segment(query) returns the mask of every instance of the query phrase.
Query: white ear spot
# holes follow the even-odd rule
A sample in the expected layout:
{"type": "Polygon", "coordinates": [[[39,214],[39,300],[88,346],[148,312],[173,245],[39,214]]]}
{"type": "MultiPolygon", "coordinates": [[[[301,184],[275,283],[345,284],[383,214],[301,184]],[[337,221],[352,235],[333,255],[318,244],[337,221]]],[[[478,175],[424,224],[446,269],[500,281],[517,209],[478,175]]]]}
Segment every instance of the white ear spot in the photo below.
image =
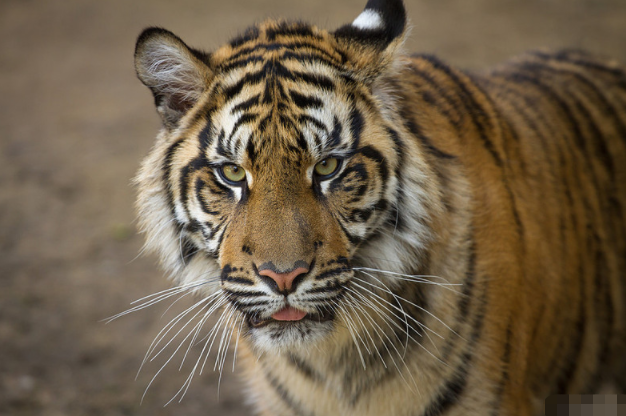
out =
{"type": "Polygon", "coordinates": [[[384,25],[380,14],[375,11],[370,9],[366,9],[352,22],[352,26],[356,27],[363,30],[382,29],[384,25]]]}

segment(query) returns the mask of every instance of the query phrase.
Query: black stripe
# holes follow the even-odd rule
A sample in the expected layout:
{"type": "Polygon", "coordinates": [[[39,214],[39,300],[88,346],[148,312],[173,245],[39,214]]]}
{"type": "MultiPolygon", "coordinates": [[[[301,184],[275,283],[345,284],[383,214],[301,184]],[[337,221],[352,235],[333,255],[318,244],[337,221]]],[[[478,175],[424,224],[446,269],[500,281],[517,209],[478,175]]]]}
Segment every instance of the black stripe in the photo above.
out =
{"type": "Polygon", "coordinates": [[[293,103],[298,107],[302,109],[315,108],[321,108],[323,105],[322,101],[318,98],[313,96],[308,96],[297,92],[293,90],[289,90],[289,94],[293,103]]]}
{"type": "Polygon", "coordinates": [[[349,232],[342,223],[343,222],[339,221],[337,222],[344,233],[349,242],[354,246],[356,246],[360,244],[363,240],[363,238],[359,236],[354,235],[349,232]]]}
{"type": "Polygon", "coordinates": [[[339,292],[342,288],[341,284],[338,281],[334,280],[335,281],[328,280],[326,285],[304,291],[306,295],[312,294],[339,292]]]}
{"type": "Polygon", "coordinates": [[[313,74],[306,73],[298,71],[292,71],[292,75],[294,80],[300,81],[318,88],[323,90],[334,91],[335,87],[334,82],[329,78],[323,75],[313,73],[313,74]]]}
{"type": "Polygon", "coordinates": [[[230,143],[232,139],[238,130],[242,125],[250,123],[254,121],[258,118],[259,115],[255,113],[246,113],[241,116],[235,123],[231,132],[228,139],[228,143],[230,143]]]}
{"type": "Polygon", "coordinates": [[[257,94],[247,100],[240,103],[234,106],[231,110],[231,114],[234,114],[240,111],[244,111],[248,110],[259,102],[260,94],[257,94]]]}
{"type": "Polygon", "coordinates": [[[247,42],[248,42],[259,37],[259,29],[255,26],[249,28],[242,34],[238,36],[233,39],[229,43],[231,47],[236,48],[247,42]]]}
{"type": "Polygon", "coordinates": [[[452,378],[448,380],[438,394],[435,400],[431,401],[428,406],[422,414],[424,416],[437,416],[441,415],[458,402],[465,389],[467,382],[467,368],[473,356],[467,354],[462,357],[463,364],[452,378]]]}
{"type": "Polygon", "coordinates": [[[326,126],[321,122],[315,118],[306,114],[301,114],[303,115],[298,116],[298,121],[300,124],[311,123],[314,127],[322,132],[327,132],[326,126]]]}
{"type": "Polygon", "coordinates": [[[332,148],[336,148],[340,144],[341,140],[342,129],[342,125],[339,120],[337,116],[334,116],[333,127],[333,129],[329,136],[330,141],[327,145],[332,148]]]}
{"type": "MultiPolygon", "coordinates": [[[[228,296],[232,296],[238,298],[255,298],[267,296],[266,293],[259,291],[241,291],[225,288],[224,287],[224,291],[228,296]]],[[[222,274],[221,279],[225,279],[228,275],[222,274]]],[[[261,304],[266,304],[269,302],[264,302],[261,304]]],[[[242,304],[248,306],[252,304],[242,304]]]]}
{"type": "Polygon", "coordinates": [[[202,156],[206,150],[210,147],[213,141],[212,123],[210,121],[210,113],[207,118],[208,120],[206,126],[203,128],[198,137],[199,138],[200,150],[202,156]]]}
{"type": "Polygon", "coordinates": [[[301,408],[301,404],[289,395],[288,390],[280,383],[278,379],[274,377],[270,371],[266,368],[265,368],[264,374],[270,385],[274,390],[279,398],[284,402],[291,411],[294,416],[313,416],[313,413],[306,412],[301,408]]]}
{"type": "Polygon", "coordinates": [[[301,63],[304,62],[312,64],[317,64],[332,68],[339,72],[346,70],[341,65],[330,60],[325,56],[316,55],[316,54],[308,52],[298,52],[287,50],[282,54],[282,59],[286,61],[290,60],[297,61],[301,63]]]}
{"type": "MultiPolygon", "coordinates": [[[[457,307],[458,311],[455,316],[456,322],[454,332],[459,334],[470,316],[470,309],[473,303],[476,303],[474,292],[476,288],[476,264],[477,258],[475,241],[471,235],[467,239],[471,241],[466,265],[465,277],[463,283],[462,291],[457,301],[457,307]]],[[[443,361],[447,362],[449,357],[457,343],[455,338],[445,344],[441,356],[443,361]]]]}
{"type": "Polygon", "coordinates": [[[358,109],[354,103],[349,116],[350,122],[350,129],[353,142],[352,141],[351,148],[352,150],[356,150],[360,143],[361,134],[363,129],[364,121],[363,117],[361,113],[358,109]]]}
{"type": "Polygon", "coordinates": [[[538,51],[533,52],[533,55],[546,59],[553,59],[574,64],[591,69],[610,74],[617,77],[622,78],[626,77],[626,73],[622,68],[606,66],[593,60],[584,60],[580,58],[575,58],[569,55],[575,54],[580,55],[587,55],[585,52],[572,50],[565,50],[552,54],[548,54],[538,51]]]}
{"type": "Polygon", "coordinates": [[[227,102],[231,100],[241,92],[244,86],[249,85],[255,85],[261,82],[265,77],[267,72],[266,71],[267,63],[262,69],[256,72],[248,73],[244,76],[238,81],[234,84],[228,87],[223,88],[222,93],[224,97],[224,101],[227,102]]]}
{"type": "Polygon", "coordinates": [[[219,215],[221,211],[215,211],[210,209],[208,205],[202,196],[202,191],[205,187],[205,183],[203,179],[197,176],[195,183],[195,194],[197,199],[200,204],[201,208],[206,214],[214,216],[219,215]]]}
{"type": "Polygon", "coordinates": [[[246,285],[250,286],[255,284],[256,283],[252,280],[244,277],[240,277],[227,275],[221,278],[222,282],[227,282],[246,285]]]}
{"type": "Polygon", "coordinates": [[[163,181],[166,185],[167,201],[170,211],[172,215],[172,218],[176,219],[176,214],[175,210],[174,197],[172,187],[167,185],[170,181],[172,167],[172,161],[175,154],[178,149],[184,141],[183,137],[172,144],[168,149],[165,156],[162,168],[163,174],[163,181]]]}
{"type": "Polygon", "coordinates": [[[195,255],[199,253],[199,250],[193,242],[186,236],[182,236],[180,241],[181,253],[183,265],[185,265],[186,261],[192,259],[195,255]]]}
{"type": "Polygon", "coordinates": [[[586,293],[584,280],[585,274],[583,266],[578,274],[580,277],[580,283],[578,312],[575,324],[572,329],[575,333],[565,349],[560,351],[560,357],[559,364],[561,364],[559,374],[556,382],[557,394],[569,394],[568,387],[580,363],[579,357],[582,350],[585,332],[587,318],[585,312],[585,295],[586,293]]]}
{"type": "Polygon", "coordinates": [[[327,279],[334,276],[341,275],[342,273],[349,272],[351,269],[348,267],[340,267],[338,268],[337,268],[325,271],[315,276],[315,280],[322,280],[327,279]]]}
{"type": "Polygon", "coordinates": [[[512,319],[510,318],[507,326],[505,346],[503,355],[501,359],[501,377],[495,391],[495,400],[491,407],[492,409],[491,416],[498,416],[500,413],[500,409],[503,401],[503,397],[507,383],[509,382],[510,374],[509,370],[511,358],[512,328],[512,319]]]}
{"type": "MultiPolygon", "coordinates": [[[[442,88],[441,83],[431,76],[431,71],[425,71],[412,64],[411,67],[415,76],[419,78],[421,82],[429,86],[432,91],[425,91],[422,94],[424,101],[429,104],[438,111],[454,126],[458,129],[461,128],[462,114],[463,112],[460,110],[458,100],[448,94],[446,89],[442,88]],[[443,107],[434,101],[435,97],[444,101],[447,107],[443,107]],[[454,110],[455,114],[451,114],[450,110],[454,110]],[[432,92],[433,96],[428,95],[432,92]]],[[[413,83],[418,90],[422,90],[422,85],[413,83]]],[[[419,59],[422,57],[416,54],[415,58],[419,59]]]]}
{"type": "Polygon", "coordinates": [[[290,37],[295,36],[300,36],[308,38],[312,38],[316,40],[322,40],[323,38],[319,35],[314,33],[311,27],[303,23],[289,23],[281,22],[277,27],[273,28],[268,28],[265,32],[266,36],[270,41],[274,41],[277,36],[286,36],[290,37]]]}
{"type": "Polygon", "coordinates": [[[303,359],[299,357],[292,353],[288,354],[288,362],[294,366],[303,376],[311,381],[318,383],[324,381],[323,376],[317,372],[303,359]]]}
{"type": "Polygon", "coordinates": [[[266,57],[262,55],[258,55],[254,56],[247,56],[242,59],[232,60],[228,60],[226,64],[222,64],[217,68],[219,72],[224,74],[235,69],[236,69],[248,66],[249,64],[261,62],[265,61],[266,57]]]}
{"type": "Polygon", "coordinates": [[[408,129],[421,143],[429,154],[439,159],[456,159],[456,156],[443,151],[435,146],[428,137],[426,137],[418,126],[410,117],[408,114],[404,116],[405,121],[405,125],[408,129]]]}
{"type": "MultiPolygon", "coordinates": [[[[483,144],[499,167],[504,166],[501,157],[487,133],[491,127],[491,122],[489,117],[482,106],[477,102],[473,93],[468,90],[468,83],[461,80],[457,74],[448,66],[435,57],[428,55],[422,55],[419,57],[429,62],[436,70],[443,73],[456,85],[459,98],[463,104],[467,113],[476,127],[483,144]]],[[[479,89],[478,84],[472,83],[473,86],[481,92],[483,96],[487,95],[479,89]]]]}
{"type": "Polygon", "coordinates": [[[378,168],[383,184],[386,184],[389,176],[389,171],[386,160],[380,152],[373,147],[368,145],[358,149],[357,153],[363,155],[363,156],[372,160],[378,164],[378,168]]]}
{"type": "Polygon", "coordinates": [[[329,192],[335,192],[340,189],[346,192],[351,192],[355,190],[354,186],[351,184],[363,184],[358,188],[356,188],[356,196],[362,196],[368,188],[367,183],[368,185],[369,176],[365,164],[352,162],[337,176],[332,179],[329,186],[329,192]],[[350,177],[350,181],[345,181],[349,175],[350,177]]]}

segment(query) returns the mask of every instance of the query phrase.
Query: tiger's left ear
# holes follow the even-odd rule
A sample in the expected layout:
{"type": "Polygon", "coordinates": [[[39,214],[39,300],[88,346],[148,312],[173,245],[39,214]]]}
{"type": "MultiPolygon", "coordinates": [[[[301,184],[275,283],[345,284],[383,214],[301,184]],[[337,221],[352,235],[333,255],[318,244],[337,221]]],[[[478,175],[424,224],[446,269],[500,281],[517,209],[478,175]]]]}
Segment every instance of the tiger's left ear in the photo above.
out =
{"type": "Polygon", "coordinates": [[[341,27],[333,33],[340,45],[344,47],[347,54],[349,63],[355,70],[355,74],[363,80],[372,82],[393,64],[396,53],[403,42],[405,37],[407,24],[405,8],[402,0],[369,0],[361,14],[350,24],[341,27]]]}

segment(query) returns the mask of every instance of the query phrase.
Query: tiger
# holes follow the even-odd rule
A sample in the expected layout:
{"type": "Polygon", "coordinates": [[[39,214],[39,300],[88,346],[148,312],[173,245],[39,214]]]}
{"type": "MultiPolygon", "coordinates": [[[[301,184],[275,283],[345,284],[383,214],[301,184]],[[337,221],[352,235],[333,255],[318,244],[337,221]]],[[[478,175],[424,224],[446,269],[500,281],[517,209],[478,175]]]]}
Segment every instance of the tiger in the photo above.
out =
{"type": "Polygon", "coordinates": [[[175,293],[196,293],[199,322],[189,334],[194,341],[212,313],[219,315],[201,352],[206,356],[213,345],[235,342],[246,390],[241,393],[258,415],[534,416],[542,414],[548,396],[626,390],[626,71],[617,62],[578,50],[532,51],[485,71],[459,70],[428,54],[409,55],[402,47],[409,29],[402,0],[370,0],[355,20],[331,32],[301,21],[269,20],[258,23],[212,53],[190,47],[174,34],[157,26],[146,29],[138,38],[134,58],[138,79],[151,90],[163,127],[136,177],[138,224],[146,239],[146,250],[154,252],[175,283],[175,293]]]}

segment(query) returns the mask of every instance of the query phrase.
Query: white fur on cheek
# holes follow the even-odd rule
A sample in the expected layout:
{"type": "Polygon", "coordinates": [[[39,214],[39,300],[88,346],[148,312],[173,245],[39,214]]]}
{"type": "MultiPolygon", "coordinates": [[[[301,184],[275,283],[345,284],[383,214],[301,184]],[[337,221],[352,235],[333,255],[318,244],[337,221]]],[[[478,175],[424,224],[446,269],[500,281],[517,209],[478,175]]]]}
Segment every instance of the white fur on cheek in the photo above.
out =
{"type": "Polygon", "coordinates": [[[384,27],[382,19],[379,13],[373,10],[368,9],[363,11],[352,23],[352,25],[360,29],[366,30],[370,29],[381,29],[384,27]]]}

